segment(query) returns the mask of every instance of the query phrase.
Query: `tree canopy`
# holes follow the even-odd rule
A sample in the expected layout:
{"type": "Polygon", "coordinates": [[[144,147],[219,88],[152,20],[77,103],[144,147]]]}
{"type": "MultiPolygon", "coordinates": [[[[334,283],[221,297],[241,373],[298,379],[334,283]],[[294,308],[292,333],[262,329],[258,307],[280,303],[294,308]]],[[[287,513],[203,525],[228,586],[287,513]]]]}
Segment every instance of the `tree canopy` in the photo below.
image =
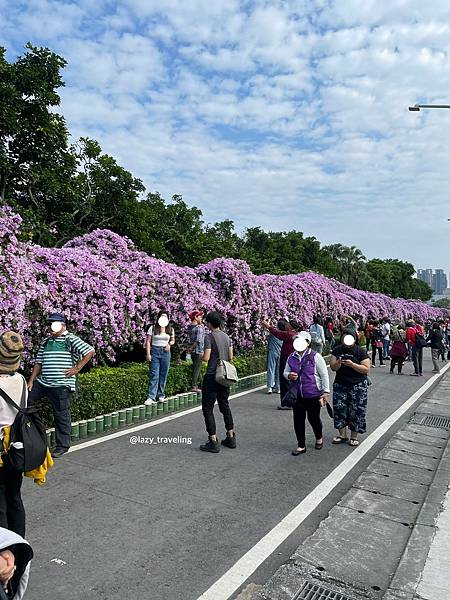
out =
{"type": "Polygon", "coordinates": [[[145,194],[145,186],[112,157],[103,153],[97,141],[84,136],[74,143],[69,143],[69,133],[64,117],[56,112],[60,102],[58,91],[64,84],[61,72],[66,64],[65,59],[46,48],[38,48],[27,43],[24,55],[12,63],[7,61],[4,48],[0,48],[0,200],[14,207],[24,219],[23,236],[39,244],[51,247],[63,245],[71,239],[100,228],[105,228],[132,239],[137,248],[157,257],[181,266],[195,266],[219,257],[246,259],[255,274],[292,274],[307,271],[316,271],[359,289],[382,292],[390,296],[429,300],[433,292],[428,285],[414,278],[414,265],[396,259],[368,261],[360,249],[336,244],[322,247],[316,237],[306,237],[300,231],[268,232],[257,226],[249,228],[240,236],[236,233],[233,221],[228,219],[212,224],[203,222],[202,210],[186,203],[180,195],[175,195],[168,202],[156,191],[145,194]]]}

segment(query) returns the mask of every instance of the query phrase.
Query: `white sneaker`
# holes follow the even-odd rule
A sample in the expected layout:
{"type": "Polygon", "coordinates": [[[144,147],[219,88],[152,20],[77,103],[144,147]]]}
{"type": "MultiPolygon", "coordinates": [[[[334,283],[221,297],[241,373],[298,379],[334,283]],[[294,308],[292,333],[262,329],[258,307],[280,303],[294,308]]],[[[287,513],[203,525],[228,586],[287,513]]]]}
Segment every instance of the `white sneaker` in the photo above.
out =
{"type": "Polygon", "coordinates": [[[162,398],[159,398],[159,402],[165,403],[168,402],[168,399],[164,397],[160,397],[162,398]]]}
{"type": "Polygon", "coordinates": [[[156,401],[151,398],[147,398],[144,403],[146,405],[151,405],[156,404],[156,401]]]}
{"type": "Polygon", "coordinates": [[[269,388],[266,390],[266,394],[272,394],[272,390],[273,389],[269,388]]]}

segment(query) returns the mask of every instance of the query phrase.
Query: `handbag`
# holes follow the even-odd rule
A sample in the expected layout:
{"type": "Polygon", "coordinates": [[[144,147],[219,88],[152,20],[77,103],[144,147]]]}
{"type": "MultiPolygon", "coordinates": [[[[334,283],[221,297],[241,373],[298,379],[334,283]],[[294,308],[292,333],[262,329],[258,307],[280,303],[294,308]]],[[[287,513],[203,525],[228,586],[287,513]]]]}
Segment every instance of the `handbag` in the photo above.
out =
{"type": "Polygon", "coordinates": [[[215,379],[217,383],[225,387],[229,387],[238,381],[237,371],[234,365],[229,362],[225,360],[219,360],[215,373],[215,379]]]}
{"type": "MultiPolygon", "coordinates": [[[[233,364],[226,360],[219,358],[215,373],[215,379],[216,383],[225,387],[229,387],[238,381],[238,377],[236,368],[233,364]]],[[[220,353],[213,333],[211,338],[213,339],[218,353],[220,358],[220,353]]]]}

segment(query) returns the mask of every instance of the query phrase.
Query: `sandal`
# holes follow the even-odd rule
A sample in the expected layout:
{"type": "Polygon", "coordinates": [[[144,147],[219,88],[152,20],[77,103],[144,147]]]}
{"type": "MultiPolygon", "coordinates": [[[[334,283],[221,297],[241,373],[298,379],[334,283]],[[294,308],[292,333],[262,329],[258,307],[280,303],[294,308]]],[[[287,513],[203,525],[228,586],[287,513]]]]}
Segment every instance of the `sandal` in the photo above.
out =
{"type": "Polygon", "coordinates": [[[345,443],[349,441],[349,439],[350,438],[346,437],[337,436],[333,438],[332,443],[335,444],[341,444],[345,443]]]}
{"type": "Polygon", "coordinates": [[[349,444],[350,446],[355,447],[359,446],[360,443],[359,440],[355,439],[350,439],[349,444]]]}
{"type": "Polygon", "coordinates": [[[315,449],[320,450],[322,449],[323,445],[323,440],[322,442],[318,442],[316,441],[315,445],[315,449]]]}
{"type": "Polygon", "coordinates": [[[305,448],[301,450],[296,450],[292,451],[291,455],[292,454],[294,456],[298,456],[298,455],[306,453],[306,448],[305,448]]]}

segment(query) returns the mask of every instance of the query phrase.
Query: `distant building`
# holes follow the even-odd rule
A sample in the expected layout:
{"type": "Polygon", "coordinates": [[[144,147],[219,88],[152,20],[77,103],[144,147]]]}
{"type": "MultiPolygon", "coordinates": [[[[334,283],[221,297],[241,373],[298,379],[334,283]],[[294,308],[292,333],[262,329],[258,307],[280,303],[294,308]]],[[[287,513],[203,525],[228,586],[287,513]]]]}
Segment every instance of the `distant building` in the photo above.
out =
{"type": "Polygon", "coordinates": [[[417,279],[418,279],[426,283],[432,287],[433,285],[433,270],[431,269],[418,269],[417,274],[417,279]]]}
{"type": "Polygon", "coordinates": [[[443,295],[448,286],[448,281],[447,276],[442,269],[436,269],[433,274],[433,269],[417,269],[417,279],[423,281],[429,285],[433,289],[434,295],[443,295]]]}
{"type": "Polygon", "coordinates": [[[433,275],[432,286],[433,290],[436,295],[441,295],[447,287],[447,277],[442,269],[437,269],[433,275]]]}

